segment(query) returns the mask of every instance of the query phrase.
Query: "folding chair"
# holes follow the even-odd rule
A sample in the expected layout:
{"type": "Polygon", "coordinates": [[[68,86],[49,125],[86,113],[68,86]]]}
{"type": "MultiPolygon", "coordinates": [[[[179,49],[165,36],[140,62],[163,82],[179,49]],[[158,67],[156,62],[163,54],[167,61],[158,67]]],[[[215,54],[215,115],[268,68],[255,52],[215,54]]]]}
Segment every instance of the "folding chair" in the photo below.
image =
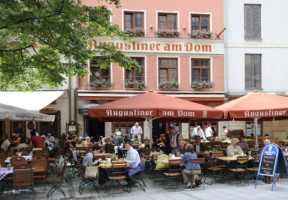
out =
{"type": "Polygon", "coordinates": [[[247,173],[247,169],[249,158],[249,156],[238,156],[236,161],[234,163],[236,162],[235,167],[233,165],[232,168],[229,168],[230,173],[231,171],[229,178],[229,185],[231,182],[231,178],[234,177],[236,179],[238,179],[237,183],[237,187],[240,182],[241,184],[241,178],[245,180],[248,184],[249,185],[247,173]]]}
{"type": "MultiPolygon", "coordinates": [[[[14,166],[13,179],[13,184],[14,188],[16,191],[21,188],[21,189],[26,188],[30,189],[32,192],[33,190],[34,196],[36,193],[34,186],[33,171],[31,165],[27,164],[21,164],[14,166]]],[[[16,193],[15,194],[16,196],[16,193]]]]}
{"type": "Polygon", "coordinates": [[[174,186],[178,187],[178,186],[181,181],[182,173],[181,175],[182,168],[181,170],[182,159],[169,159],[169,167],[168,172],[163,173],[164,177],[164,188],[165,190],[167,186],[174,186]],[[176,180],[176,184],[172,184],[172,180],[174,179],[176,180]]]}
{"type": "Polygon", "coordinates": [[[48,177],[47,180],[47,185],[51,187],[47,194],[47,198],[49,198],[56,190],[62,193],[64,197],[66,196],[64,191],[61,188],[62,185],[65,179],[66,182],[65,175],[65,173],[67,164],[67,160],[65,158],[64,163],[61,172],[59,172],[55,171],[55,173],[56,177],[48,177]]]}
{"type": "Polygon", "coordinates": [[[119,161],[117,162],[112,162],[111,170],[109,176],[108,174],[109,184],[109,188],[108,186],[107,192],[111,193],[110,192],[113,185],[118,185],[122,187],[123,189],[123,191],[127,191],[130,192],[127,189],[126,173],[127,165],[125,161],[119,161]],[[121,181],[125,181],[125,184],[121,183],[121,181]],[[114,184],[115,183],[117,184],[114,184]]]}
{"type": "Polygon", "coordinates": [[[216,159],[211,157],[212,156],[205,156],[206,162],[205,164],[207,176],[205,177],[204,182],[205,184],[212,185],[215,180],[215,182],[222,181],[223,181],[224,177],[225,168],[220,165],[216,159]],[[210,175],[211,181],[212,182],[208,183],[206,181],[207,179],[210,175]]]}
{"type": "MultiPolygon", "coordinates": [[[[198,164],[200,165],[200,169],[201,173],[196,175],[199,175],[197,176],[201,178],[200,179],[201,183],[203,178],[202,176],[203,174],[203,170],[205,163],[205,158],[193,158],[195,159],[191,159],[190,162],[192,164],[198,164]]],[[[202,185],[204,190],[205,190],[204,182],[202,185]]]]}
{"type": "Polygon", "coordinates": [[[16,157],[12,157],[10,161],[11,166],[15,167],[17,165],[23,164],[27,164],[27,162],[25,158],[23,157],[18,157],[14,156],[16,157]]]}
{"type": "MultiPolygon", "coordinates": [[[[90,186],[94,186],[95,189],[97,193],[99,193],[98,188],[98,184],[97,171],[96,171],[95,172],[95,176],[85,176],[87,168],[87,167],[85,168],[86,167],[81,167],[79,170],[80,173],[82,177],[82,180],[80,184],[79,185],[79,192],[81,196],[82,194],[85,189],[86,188],[90,186]]],[[[95,166],[92,166],[94,167],[88,167],[91,171],[91,169],[95,168],[95,171],[99,167],[95,166]]],[[[98,172],[99,174],[99,171],[98,172]]]]}

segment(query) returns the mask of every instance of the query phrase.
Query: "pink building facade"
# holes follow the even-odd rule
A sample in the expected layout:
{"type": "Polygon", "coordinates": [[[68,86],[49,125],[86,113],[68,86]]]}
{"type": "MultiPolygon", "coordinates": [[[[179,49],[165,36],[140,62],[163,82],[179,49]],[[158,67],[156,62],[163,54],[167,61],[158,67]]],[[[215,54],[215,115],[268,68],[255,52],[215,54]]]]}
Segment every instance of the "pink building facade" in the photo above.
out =
{"type": "Polygon", "coordinates": [[[83,5],[93,6],[104,5],[112,11],[113,15],[108,17],[112,24],[117,24],[121,30],[131,34],[131,43],[126,43],[118,38],[114,38],[108,41],[103,37],[92,38],[89,44],[92,49],[102,43],[113,45],[124,51],[126,55],[136,59],[143,70],[140,72],[133,70],[126,70],[122,68],[116,63],[111,64],[107,69],[100,69],[97,65],[97,54],[94,60],[89,61],[88,66],[91,71],[92,75],[85,78],[81,78],[79,82],[78,97],[79,106],[91,103],[102,103],[127,97],[151,90],[203,104],[214,106],[222,104],[224,100],[224,48],[223,33],[217,39],[217,35],[224,29],[223,21],[223,0],[183,0],[179,1],[175,0],[156,0],[152,1],[134,0],[122,0],[120,8],[107,4],[92,0],[82,0],[83,5]],[[96,82],[111,82],[103,88],[98,88],[92,83],[96,82]],[[199,84],[207,86],[199,89],[199,84]],[[196,33],[201,30],[201,35],[196,33]],[[133,86],[137,82],[136,87],[133,86]],[[136,88],[143,87],[142,89],[136,88]]]}

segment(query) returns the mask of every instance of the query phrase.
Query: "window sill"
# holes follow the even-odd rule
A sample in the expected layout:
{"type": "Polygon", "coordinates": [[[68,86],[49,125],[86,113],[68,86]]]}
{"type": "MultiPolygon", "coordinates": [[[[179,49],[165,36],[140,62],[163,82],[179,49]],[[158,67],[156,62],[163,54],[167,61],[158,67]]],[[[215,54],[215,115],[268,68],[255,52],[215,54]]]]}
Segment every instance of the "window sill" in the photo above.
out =
{"type": "Polygon", "coordinates": [[[128,90],[145,90],[146,88],[147,87],[143,88],[126,88],[126,87],[123,89],[128,90]]]}
{"type": "Polygon", "coordinates": [[[263,41],[263,38],[246,38],[248,39],[244,38],[245,41],[250,41],[248,42],[253,41],[260,41],[258,42],[263,41]]]}

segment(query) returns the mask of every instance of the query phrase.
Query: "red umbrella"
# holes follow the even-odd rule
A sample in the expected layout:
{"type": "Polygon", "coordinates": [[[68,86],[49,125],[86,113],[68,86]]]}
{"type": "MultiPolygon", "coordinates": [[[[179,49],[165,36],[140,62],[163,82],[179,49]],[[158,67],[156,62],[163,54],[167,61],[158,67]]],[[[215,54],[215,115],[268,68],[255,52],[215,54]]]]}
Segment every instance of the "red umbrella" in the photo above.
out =
{"type": "Polygon", "coordinates": [[[153,92],[148,92],[143,94],[142,94],[104,104],[96,107],[89,108],[89,116],[97,118],[104,121],[126,121],[128,120],[137,121],[140,119],[155,118],[180,119],[218,119],[222,118],[222,111],[218,110],[214,108],[203,105],[185,100],[160,94],[153,92]]]}
{"type": "MultiPolygon", "coordinates": [[[[217,107],[216,108],[224,112],[224,119],[236,119],[240,120],[247,119],[254,119],[255,128],[256,132],[256,138],[257,136],[257,123],[258,119],[266,119],[266,120],[274,118],[287,118],[288,114],[288,98],[286,97],[259,92],[255,91],[256,92],[251,93],[239,98],[224,104],[217,107]]],[[[257,138],[256,140],[256,146],[258,143],[257,138]]]]}
{"type": "MultiPolygon", "coordinates": [[[[95,107],[89,108],[89,116],[96,118],[103,121],[138,121],[148,119],[150,128],[150,132],[152,135],[152,120],[155,119],[162,118],[168,120],[174,120],[205,119],[222,119],[222,111],[218,110],[214,108],[203,105],[185,100],[160,94],[153,92],[146,92],[148,93],[141,94],[127,98],[118,100],[101,105],[95,107]]],[[[152,136],[149,141],[152,142],[152,136]]]]}

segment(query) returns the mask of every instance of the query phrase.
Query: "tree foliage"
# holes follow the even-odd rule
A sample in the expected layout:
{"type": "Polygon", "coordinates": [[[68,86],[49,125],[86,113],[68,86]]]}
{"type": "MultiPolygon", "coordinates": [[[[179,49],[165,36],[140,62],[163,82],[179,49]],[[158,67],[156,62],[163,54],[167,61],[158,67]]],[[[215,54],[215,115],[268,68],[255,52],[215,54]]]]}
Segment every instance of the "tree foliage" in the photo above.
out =
{"type": "MultiPolygon", "coordinates": [[[[72,76],[76,75],[83,77],[89,73],[86,67],[88,59],[91,59],[98,50],[103,57],[102,62],[102,67],[111,62],[118,63],[122,67],[129,68],[132,66],[139,68],[137,62],[126,56],[120,51],[108,45],[98,47],[97,50],[90,50],[88,44],[89,39],[101,36],[109,38],[117,36],[125,40],[129,40],[128,36],[121,31],[117,25],[112,25],[105,16],[113,14],[104,6],[89,7],[81,4],[81,1],[73,0],[0,0],[0,89],[1,90],[34,90],[41,89],[43,86],[56,87],[62,84],[65,80],[65,76],[72,76]],[[59,62],[64,58],[67,62],[59,62]]],[[[107,2],[120,6],[119,0],[104,0],[107,2]]]]}

